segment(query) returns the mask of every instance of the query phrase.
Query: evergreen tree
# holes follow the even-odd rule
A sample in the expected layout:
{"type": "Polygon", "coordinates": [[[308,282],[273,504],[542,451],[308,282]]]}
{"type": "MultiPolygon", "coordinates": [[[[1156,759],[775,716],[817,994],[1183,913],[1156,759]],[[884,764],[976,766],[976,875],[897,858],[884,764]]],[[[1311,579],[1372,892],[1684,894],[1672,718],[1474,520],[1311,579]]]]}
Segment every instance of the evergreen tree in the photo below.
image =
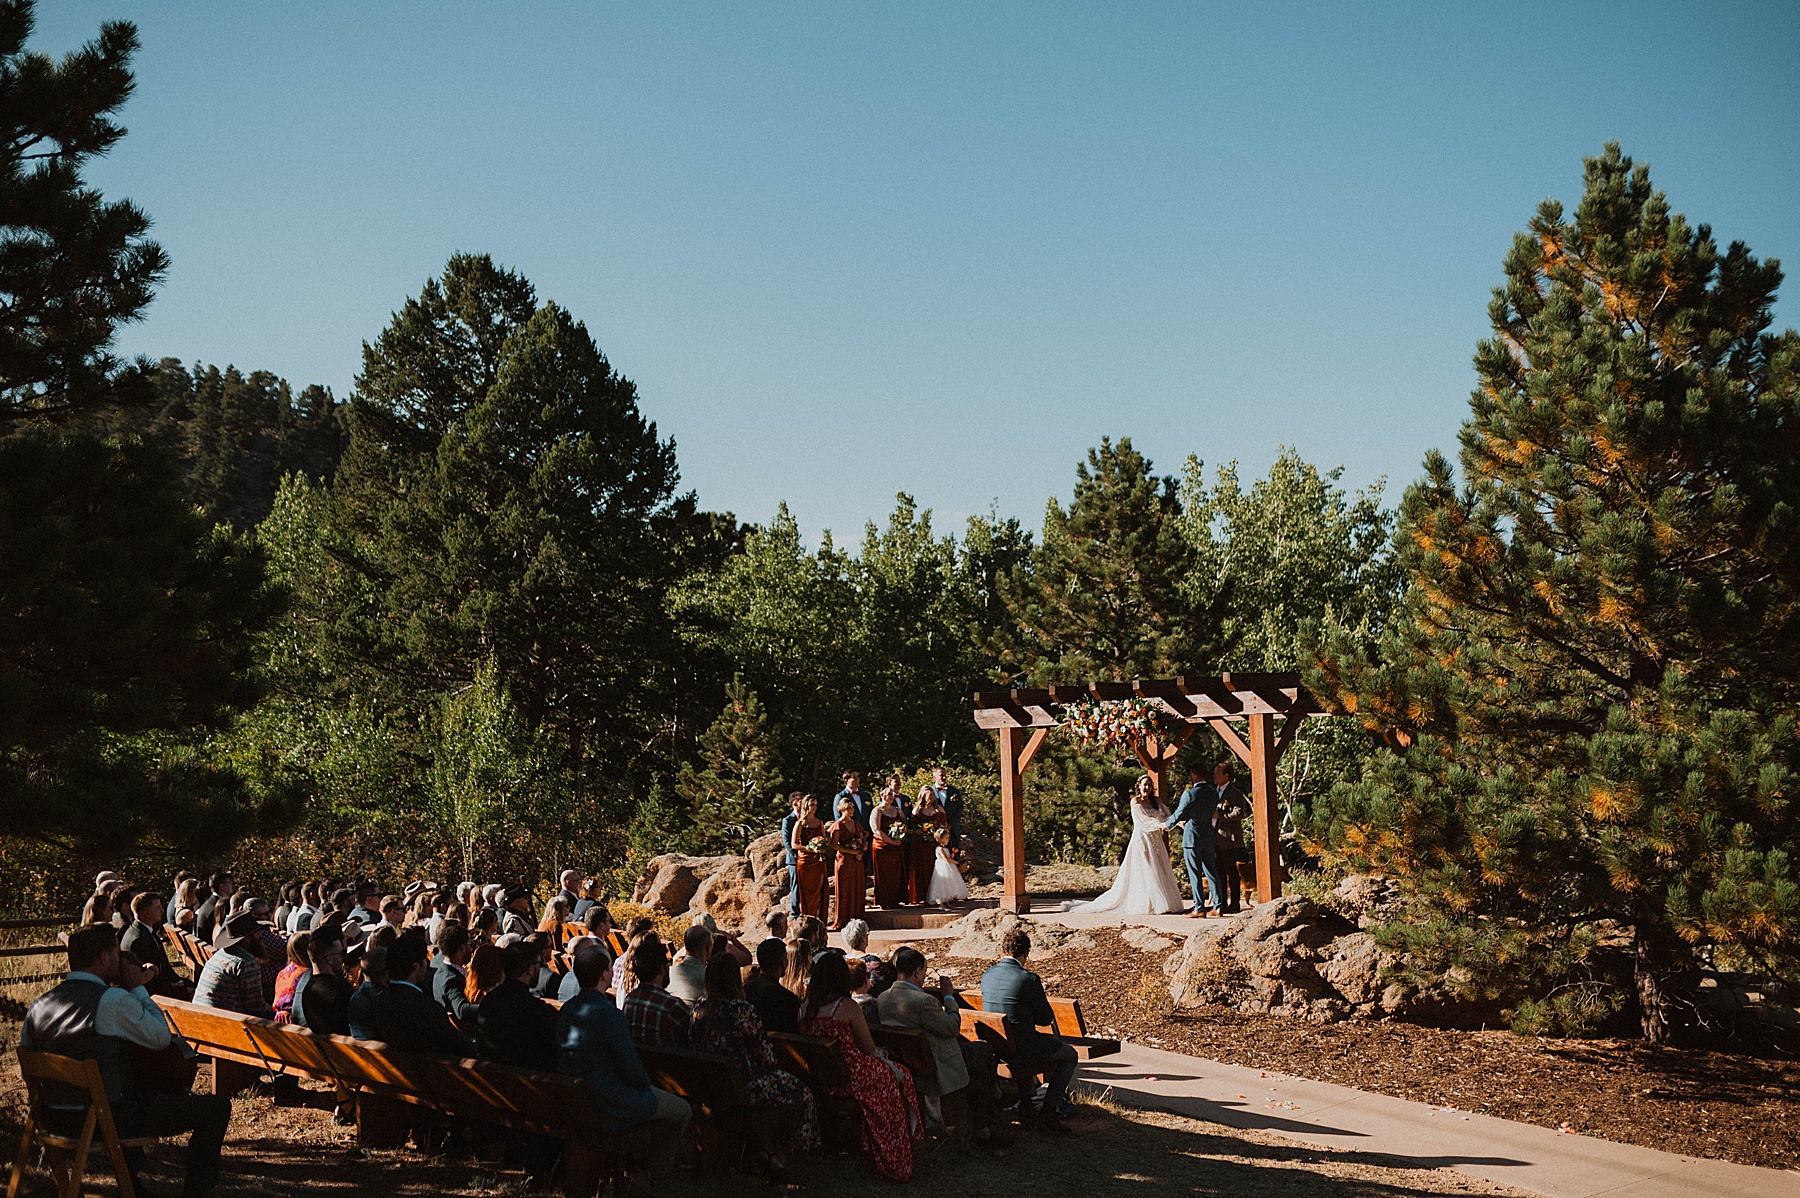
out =
{"type": "Polygon", "coordinates": [[[1125,437],[1115,447],[1108,438],[1079,465],[1073,501],[1067,511],[1053,498],[1047,507],[1041,543],[1028,566],[1017,567],[1002,589],[1016,629],[997,649],[1001,667],[1039,683],[1107,679],[1152,678],[1193,671],[1211,642],[1213,615],[1195,612],[1184,591],[1193,558],[1180,526],[1181,509],[1174,479],[1154,477],[1150,464],[1125,437]]]}
{"type": "Polygon", "coordinates": [[[784,813],[783,780],[777,769],[765,709],[739,673],[727,688],[728,700],[721,714],[699,739],[699,764],[684,763],[680,771],[680,789],[692,805],[693,836],[707,849],[742,849],[727,832],[733,826],[746,825],[760,833],[778,823],[784,813]]]}
{"type": "Polygon", "coordinates": [[[1361,784],[1334,790],[1328,822],[1331,846],[1354,863],[1403,875],[1442,910],[1497,937],[1544,934],[1603,917],[1631,926],[1636,944],[1636,997],[1647,1039],[1665,1040],[1699,962],[1792,961],[1800,918],[1800,837],[1793,797],[1800,779],[1800,529],[1800,335],[1768,333],[1780,270],[1673,214],[1646,174],[1612,145],[1586,164],[1586,191],[1572,221],[1550,200],[1514,243],[1490,308],[1494,334],[1475,355],[1480,384],[1461,434],[1464,486],[1435,453],[1401,505],[1396,544],[1408,583],[1403,609],[1374,655],[1341,632],[1324,643],[1309,677],[1316,692],[1388,741],[1361,784]]]}
{"type": "Polygon", "coordinates": [[[129,22],[106,22],[97,38],[59,62],[24,48],[35,22],[32,0],[0,0],[0,421],[64,415],[102,405],[148,400],[147,364],[126,365],[110,352],[118,325],[141,318],[169,264],[165,252],[147,237],[149,218],[129,201],[107,201],[81,179],[83,164],[114,146],[126,131],[112,119],[135,88],[129,61],[139,45],[136,30],[129,22]]]}

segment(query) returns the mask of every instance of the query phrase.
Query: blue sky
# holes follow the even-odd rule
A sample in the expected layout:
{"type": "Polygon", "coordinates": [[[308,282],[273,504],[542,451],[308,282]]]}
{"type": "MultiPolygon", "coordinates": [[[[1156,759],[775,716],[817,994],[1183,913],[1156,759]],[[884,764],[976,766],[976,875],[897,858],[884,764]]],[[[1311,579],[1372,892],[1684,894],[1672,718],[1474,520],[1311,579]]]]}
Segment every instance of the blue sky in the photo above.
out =
{"type": "MultiPolygon", "coordinates": [[[[707,506],[761,522],[785,499],[807,531],[853,536],[906,489],[953,529],[991,503],[1036,527],[1046,498],[1070,493],[1076,460],[1103,435],[1128,436],[1169,473],[1191,453],[1260,474],[1283,443],[1359,485],[1386,474],[1394,497],[1431,446],[1453,451],[1502,254],[1542,198],[1578,199],[1581,157],[1618,138],[1683,212],[1765,255],[1800,267],[1800,4],[1315,5],[1087,4],[158,4],[61,0],[42,5],[35,49],[68,51],[111,16],[136,20],[144,43],[126,139],[90,176],[148,210],[174,267],[147,320],[121,336],[126,351],[264,369],[349,394],[365,340],[455,251],[489,251],[580,317],[678,450],[685,481],[707,506]]],[[[1798,311],[1790,282],[1779,323],[1798,311]]]]}

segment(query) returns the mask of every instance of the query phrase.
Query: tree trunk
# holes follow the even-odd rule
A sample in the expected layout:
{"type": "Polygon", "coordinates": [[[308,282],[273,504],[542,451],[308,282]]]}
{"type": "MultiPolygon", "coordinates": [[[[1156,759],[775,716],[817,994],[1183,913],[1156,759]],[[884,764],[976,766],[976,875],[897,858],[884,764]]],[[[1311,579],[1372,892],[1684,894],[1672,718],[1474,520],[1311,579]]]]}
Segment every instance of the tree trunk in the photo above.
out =
{"type": "Polygon", "coordinates": [[[1679,943],[1670,932],[1659,935],[1652,919],[1639,919],[1634,929],[1635,978],[1643,1037],[1647,1044],[1661,1047],[1669,1042],[1675,1014],[1671,999],[1674,979],[1686,972],[1687,961],[1679,943]]]}

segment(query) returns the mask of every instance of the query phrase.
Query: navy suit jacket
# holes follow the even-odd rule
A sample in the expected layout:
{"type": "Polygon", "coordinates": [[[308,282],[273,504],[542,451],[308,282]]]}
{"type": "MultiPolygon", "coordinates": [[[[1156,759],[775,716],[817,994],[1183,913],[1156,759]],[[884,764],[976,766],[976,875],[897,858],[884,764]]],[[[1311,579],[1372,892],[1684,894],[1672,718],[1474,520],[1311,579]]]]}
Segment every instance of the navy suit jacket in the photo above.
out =
{"type": "Polygon", "coordinates": [[[791,811],[781,820],[781,831],[785,860],[791,866],[795,863],[797,855],[792,845],[794,829],[799,818],[798,813],[791,811]]]}
{"type": "Polygon", "coordinates": [[[1184,791],[1175,810],[1165,822],[1165,826],[1183,825],[1182,843],[1184,847],[1200,847],[1213,844],[1215,840],[1213,816],[1218,804],[1218,791],[1207,782],[1197,782],[1184,791]]]}
{"type": "Polygon", "coordinates": [[[1005,1015],[1009,1022],[1009,1037],[1022,1059],[1047,1056],[1061,1044],[1061,1037],[1054,1030],[1047,1032],[1040,1030],[1040,1025],[1054,1026],[1055,1020],[1040,978],[1012,957],[1004,957],[986,971],[981,980],[982,1005],[984,1010],[1005,1015]]]}

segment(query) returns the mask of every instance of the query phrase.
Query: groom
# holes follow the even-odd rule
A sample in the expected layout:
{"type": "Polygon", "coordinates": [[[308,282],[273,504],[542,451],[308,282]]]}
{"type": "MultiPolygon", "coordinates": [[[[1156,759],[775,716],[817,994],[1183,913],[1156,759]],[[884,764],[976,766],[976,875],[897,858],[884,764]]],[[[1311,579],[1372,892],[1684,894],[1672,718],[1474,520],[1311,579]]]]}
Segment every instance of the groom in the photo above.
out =
{"type": "Polygon", "coordinates": [[[1218,872],[1214,823],[1214,816],[1218,803],[1218,791],[1204,780],[1203,772],[1198,765],[1190,765],[1188,772],[1189,786],[1183,793],[1175,810],[1162,825],[1165,830],[1183,824],[1182,843],[1185,867],[1194,897],[1194,908],[1188,915],[1202,918],[1209,914],[1205,895],[1210,891],[1212,908],[1222,913],[1221,882],[1218,872]],[[1205,879],[1206,891],[1202,890],[1201,877],[1205,879]]]}

